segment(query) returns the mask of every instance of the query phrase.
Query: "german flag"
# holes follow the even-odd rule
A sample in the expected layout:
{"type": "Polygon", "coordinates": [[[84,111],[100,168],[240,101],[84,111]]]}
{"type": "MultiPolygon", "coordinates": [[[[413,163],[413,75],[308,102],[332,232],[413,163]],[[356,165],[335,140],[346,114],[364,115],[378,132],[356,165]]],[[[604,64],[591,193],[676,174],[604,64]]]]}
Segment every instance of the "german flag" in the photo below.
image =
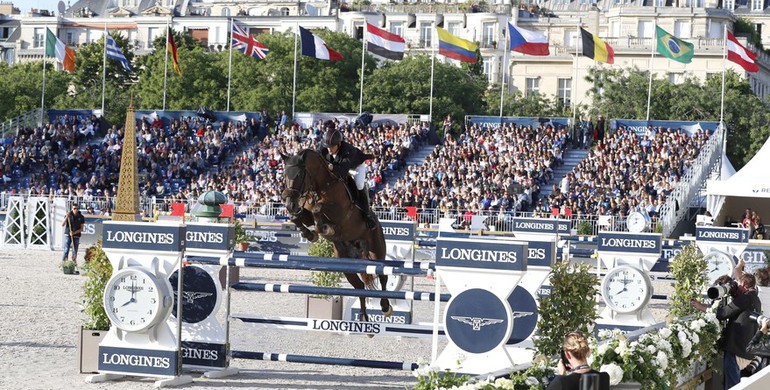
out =
{"type": "Polygon", "coordinates": [[[173,30],[168,26],[167,37],[167,47],[172,59],[174,69],[177,74],[181,76],[182,75],[178,60],[177,47],[173,37],[173,30]]]}
{"type": "Polygon", "coordinates": [[[614,64],[614,51],[611,46],[598,37],[593,35],[582,28],[580,28],[582,40],[582,55],[593,59],[597,62],[604,62],[610,64],[614,64]]]}

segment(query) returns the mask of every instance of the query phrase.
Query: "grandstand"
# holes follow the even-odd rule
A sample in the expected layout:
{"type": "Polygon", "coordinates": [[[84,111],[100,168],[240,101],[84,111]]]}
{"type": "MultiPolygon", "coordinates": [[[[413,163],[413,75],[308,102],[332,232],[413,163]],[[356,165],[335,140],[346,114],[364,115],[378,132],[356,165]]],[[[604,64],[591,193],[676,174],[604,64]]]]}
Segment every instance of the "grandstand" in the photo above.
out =
{"type": "MultiPolygon", "coordinates": [[[[630,211],[644,211],[656,220],[665,218],[665,233],[671,233],[679,220],[687,217],[686,210],[714,166],[714,151],[721,148],[721,130],[674,123],[639,126],[631,121],[613,121],[616,126],[595,139],[570,132],[565,118],[498,118],[470,117],[460,135],[447,135],[439,146],[429,146],[429,129],[419,122],[377,122],[364,126],[353,126],[353,120],[335,118],[347,141],[376,155],[369,163],[367,181],[372,192],[373,207],[383,218],[403,218],[413,214],[422,224],[433,224],[443,217],[455,218],[458,228],[467,228],[472,215],[486,215],[489,227],[506,231],[513,216],[565,217],[575,221],[603,222],[608,229],[624,229],[623,220],[630,211]]],[[[241,217],[281,218],[282,161],[279,155],[316,147],[322,131],[322,119],[287,124],[283,115],[252,114],[137,111],[138,163],[145,215],[168,210],[169,204],[176,202],[191,204],[204,190],[217,190],[229,195],[241,217]]],[[[0,169],[1,208],[10,195],[42,195],[63,196],[93,207],[95,213],[109,214],[114,204],[111,198],[116,192],[123,128],[105,126],[87,111],[74,113],[56,112],[45,126],[19,128],[17,134],[2,139],[0,169]]]]}

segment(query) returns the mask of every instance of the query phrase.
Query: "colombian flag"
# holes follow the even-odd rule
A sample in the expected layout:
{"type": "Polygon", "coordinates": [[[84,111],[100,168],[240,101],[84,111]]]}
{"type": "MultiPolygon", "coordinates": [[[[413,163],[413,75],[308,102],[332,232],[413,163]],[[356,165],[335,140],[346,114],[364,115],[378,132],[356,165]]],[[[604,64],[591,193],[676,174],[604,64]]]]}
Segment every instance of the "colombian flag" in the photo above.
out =
{"type": "Polygon", "coordinates": [[[611,46],[598,37],[593,35],[580,27],[580,31],[582,39],[582,55],[593,59],[597,62],[604,62],[610,64],[614,64],[614,51],[611,46]]]}
{"type": "Polygon", "coordinates": [[[477,61],[476,55],[477,45],[467,40],[457,37],[445,30],[437,26],[437,30],[439,39],[439,54],[463,62],[476,63],[477,61]]]}

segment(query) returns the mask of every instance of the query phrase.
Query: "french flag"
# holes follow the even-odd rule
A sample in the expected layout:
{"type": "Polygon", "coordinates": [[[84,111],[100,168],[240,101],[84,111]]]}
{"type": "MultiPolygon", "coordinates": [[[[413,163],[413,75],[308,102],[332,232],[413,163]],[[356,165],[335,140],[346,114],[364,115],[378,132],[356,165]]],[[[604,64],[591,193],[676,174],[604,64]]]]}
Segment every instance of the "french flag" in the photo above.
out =
{"type": "Polygon", "coordinates": [[[322,39],[309,31],[301,27],[299,27],[302,50],[301,53],[302,55],[324,60],[341,60],[345,58],[342,55],[328,47],[322,39]]]}
{"type": "Polygon", "coordinates": [[[508,27],[510,39],[510,50],[513,51],[525,54],[539,56],[546,56],[550,55],[548,38],[544,34],[520,28],[509,22],[508,27]]]}

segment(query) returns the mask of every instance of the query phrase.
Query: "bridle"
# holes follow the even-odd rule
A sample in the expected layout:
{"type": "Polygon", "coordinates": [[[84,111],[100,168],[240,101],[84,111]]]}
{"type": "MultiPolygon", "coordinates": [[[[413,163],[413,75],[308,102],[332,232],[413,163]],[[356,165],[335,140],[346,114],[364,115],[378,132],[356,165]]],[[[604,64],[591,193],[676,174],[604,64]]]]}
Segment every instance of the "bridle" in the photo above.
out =
{"type": "MultiPolygon", "coordinates": [[[[332,185],[341,180],[338,178],[329,181],[320,188],[316,188],[315,183],[311,180],[305,180],[307,175],[307,166],[305,160],[307,153],[305,152],[298,163],[293,165],[285,164],[284,173],[287,180],[287,188],[283,192],[284,199],[289,198],[298,198],[301,204],[306,204],[311,201],[320,194],[324,194],[332,185]]],[[[315,154],[325,170],[326,168],[326,162],[320,154],[315,154]]],[[[297,213],[289,213],[293,217],[297,217],[302,211],[302,206],[297,213]]]]}

